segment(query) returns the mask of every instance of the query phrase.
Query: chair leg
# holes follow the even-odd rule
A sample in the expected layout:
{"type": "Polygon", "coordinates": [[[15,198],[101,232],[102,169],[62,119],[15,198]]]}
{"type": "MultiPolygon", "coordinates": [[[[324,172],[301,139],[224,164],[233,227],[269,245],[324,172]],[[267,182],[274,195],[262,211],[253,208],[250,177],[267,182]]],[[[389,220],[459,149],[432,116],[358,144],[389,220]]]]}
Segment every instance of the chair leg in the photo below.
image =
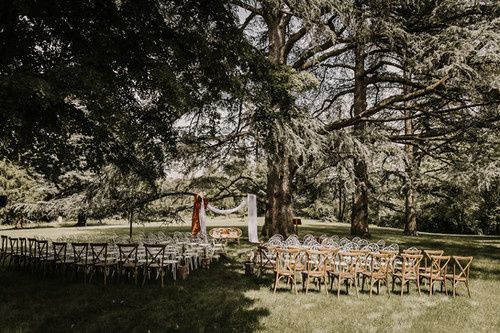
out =
{"type": "MultiPolygon", "coordinates": [[[[417,277],[416,282],[419,295],[420,297],[421,295],[421,291],[419,279],[417,277]]],[[[432,285],[431,288],[432,290],[432,285]]]]}
{"type": "Polygon", "coordinates": [[[278,279],[279,281],[279,276],[276,272],[275,280],[274,291],[273,293],[275,294],[277,289],[278,279]]]}

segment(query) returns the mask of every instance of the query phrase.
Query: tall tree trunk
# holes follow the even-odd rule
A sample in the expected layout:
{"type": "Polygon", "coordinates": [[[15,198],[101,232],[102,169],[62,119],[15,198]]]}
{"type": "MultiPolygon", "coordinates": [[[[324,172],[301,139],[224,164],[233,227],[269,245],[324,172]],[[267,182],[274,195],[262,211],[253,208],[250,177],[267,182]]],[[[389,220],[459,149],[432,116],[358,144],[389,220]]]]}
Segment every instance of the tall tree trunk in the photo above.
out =
{"type": "MultiPolygon", "coordinates": [[[[404,234],[406,235],[417,236],[417,224],[415,204],[415,188],[414,183],[415,173],[414,166],[415,168],[414,157],[414,149],[413,144],[407,143],[405,146],[405,150],[407,161],[406,171],[407,175],[406,181],[405,202],[405,225],[404,234]]],[[[411,117],[411,110],[405,110],[405,135],[413,134],[413,127],[411,117]]]]}
{"type": "MultiPolygon", "coordinates": [[[[364,237],[369,237],[368,222],[368,172],[366,163],[361,155],[354,158],[354,166],[355,186],[351,217],[351,234],[364,237]]],[[[367,106],[366,98],[365,59],[364,43],[361,40],[356,43],[355,54],[354,89],[354,116],[358,115],[365,111],[367,106]]],[[[361,140],[366,127],[366,122],[359,122],[354,125],[354,134],[359,136],[361,140]]]]}
{"type": "MultiPolygon", "coordinates": [[[[406,161],[407,159],[406,169],[405,200],[405,222],[404,235],[417,236],[417,224],[415,204],[415,187],[414,183],[415,179],[415,171],[414,148],[413,143],[409,142],[405,144],[406,161]]],[[[405,102],[405,135],[412,136],[414,133],[412,117],[412,112],[410,102],[405,102]]],[[[406,85],[404,87],[404,94],[409,93],[410,88],[406,85]]]]}
{"type": "MultiPolygon", "coordinates": [[[[292,193],[292,179],[294,174],[294,170],[287,141],[279,138],[270,140],[271,147],[268,147],[267,170],[267,193],[265,222],[262,232],[263,237],[268,237],[278,233],[286,236],[293,232],[292,193]]],[[[269,37],[269,59],[272,64],[279,65],[284,65],[286,61],[284,52],[285,46],[286,27],[290,18],[285,14],[280,12],[275,14],[270,13],[264,17],[268,27],[269,37]]],[[[272,108],[278,112],[283,113],[289,111],[288,107],[279,104],[272,108]]]]}
{"type": "Polygon", "coordinates": [[[77,222],[76,226],[86,226],[87,224],[87,218],[85,212],[81,211],[77,213],[77,222]]]}
{"type": "Polygon", "coordinates": [[[263,227],[262,231],[263,236],[270,236],[278,233],[286,236],[293,232],[292,215],[292,195],[291,182],[293,174],[290,169],[288,152],[278,156],[273,154],[268,157],[267,166],[268,166],[267,179],[267,202],[264,229],[263,227]]]}

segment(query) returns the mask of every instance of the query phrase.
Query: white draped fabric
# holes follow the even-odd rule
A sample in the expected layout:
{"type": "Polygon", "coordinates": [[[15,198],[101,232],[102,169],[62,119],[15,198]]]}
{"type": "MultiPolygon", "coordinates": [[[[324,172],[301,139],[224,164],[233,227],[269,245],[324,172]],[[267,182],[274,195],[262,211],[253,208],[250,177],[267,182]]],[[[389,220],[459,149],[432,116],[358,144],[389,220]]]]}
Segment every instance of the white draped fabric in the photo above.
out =
{"type": "Polygon", "coordinates": [[[236,212],[244,208],[247,204],[247,200],[245,198],[240,204],[240,205],[234,208],[225,210],[220,209],[213,206],[209,204],[207,206],[208,209],[214,213],[224,215],[231,214],[236,212]]]}
{"type": "Polygon", "coordinates": [[[202,198],[202,203],[200,206],[199,216],[200,226],[200,230],[203,235],[207,235],[206,226],[206,216],[204,204],[202,198]]]}
{"type": "MultiPolygon", "coordinates": [[[[221,214],[225,215],[234,213],[239,211],[248,205],[248,229],[249,241],[252,243],[258,243],[257,216],[256,195],[252,194],[248,194],[246,198],[235,208],[223,210],[208,204],[206,208],[216,214],[221,214]]],[[[203,203],[200,208],[200,215],[199,213],[201,233],[202,232],[206,235],[206,215],[203,203]]]]}
{"type": "Polygon", "coordinates": [[[257,206],[256,195],[252,194],[248,194],[247,201],[248,199],[248,229],[249,241],[252,243],[257,243],[259,242],[258,238],[257,223],[257,206]]]}

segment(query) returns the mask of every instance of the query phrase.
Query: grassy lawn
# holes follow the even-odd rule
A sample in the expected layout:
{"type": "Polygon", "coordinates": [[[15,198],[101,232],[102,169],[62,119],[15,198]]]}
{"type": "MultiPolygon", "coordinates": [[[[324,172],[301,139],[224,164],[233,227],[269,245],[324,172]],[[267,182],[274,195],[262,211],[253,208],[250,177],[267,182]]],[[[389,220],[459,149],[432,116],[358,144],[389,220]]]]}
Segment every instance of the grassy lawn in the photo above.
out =
{"type": "MultiPolygon", "coordinates": [[[[192,273],[186,281],[168,281],[163,290],[158,283],[153,282],[141,288],[129,283],[113,283],[105,287],[96,281],[89,285],[50,276],[44,279],[25,272],[0,271],[0,331],[13,332],[64,332],[68,331],[89,332],[123,331],[146,332],[246,332],[255,331],[278,332],[286,331],[307,332],[500,332],[500,237],[465,236],[434,234],[422,234],[418,237],[404,237],[398,229],[371,227],[374,240],[382,239],[399,244],[401,249],[415,246],[425,249],[444,249],[447,255],[473,255],[471,291],[473,297],[468,299],[465,287],[460,288],[458,297],[454,299],[439,292],[429,297],[426,287],[422,287],[423,295],[419,296],[414,286],[402,298],[395,294],[388,298],[382,286],[381,295],[369,298],[367,293],[361,293],[358,300],[353,291],[337,299],[336,295],[320,293],[314,290],[307,295],[300,293],[296,296],[284,288],[274,295],[271,290],[272,274],[267,275],[260,282],[243,274],[243,263],[247,252],[254,247],[244,240],[240,246],[231,244],[229,258],[211,266],[209,270],[200,269],[192,273]]],[[[57,238],[66,235],[95,235],[128,234],[127,227],[110,224],[102,227],[80,228],[65,227],[16,230],[0,230],[0,234],[57,238]]],[[[301,236],[307,233],[348,236],[349,226],[345,224],[326,224],[307,220],[299,231],[301,236]]],[[[149,232],[159,230],[169,233],[177,230],[188,231],[189,225],[167,226],[153,225],[134,227],[134,232],[149,232]]],[[[230,225],[246,229],[240,219],[216,219],[209,226],[230,225]]]]}

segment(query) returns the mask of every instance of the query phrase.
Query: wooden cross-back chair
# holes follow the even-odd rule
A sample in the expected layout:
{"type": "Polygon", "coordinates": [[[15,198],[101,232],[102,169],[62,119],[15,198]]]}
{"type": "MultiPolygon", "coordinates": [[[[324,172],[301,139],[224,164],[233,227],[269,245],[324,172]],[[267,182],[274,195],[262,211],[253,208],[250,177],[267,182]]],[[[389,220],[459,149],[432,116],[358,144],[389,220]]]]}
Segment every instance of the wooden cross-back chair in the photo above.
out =
{"type": "Polygon", "coordinates": [[[257,252],[257,278],[260,280],[263,274],[267,271],[275,271],[276,258],[274,249],[261,245],[259,245],[257,252]]]}
{"type": "Polygon", "coordinates": [[[58,267],[61,275],[65,273],[67,266],[67,243],[65,242],[54,242],[52,243],[53,253],[53,260],[54,269],[55,271],[58,267]]]}
{"type": "Polygon", "coordinates": [[[325,289],[326,294],[328,294],[327,279],[327,272],[332,255],[333,251],[329,249],[318,249],[316,250],[312,249],[310,250],[306,250],[306,262],[305,269],[302,273],[303,288],[307,294],[309,289],[310,279],[317,280],[319,290],[321,290],[321,283],[323,282],[325,289]]]}
{"type": "Polygon", "coordinates": [[[117,244],[118,250],[119,250],[118,257],[118,276],[120,277],[124,275],[124,273],[132,273],[136,286],[138,282],[139,267],[140,268],[144,265],[138,261],[138,246],[137,242],[132,244],[117,244]]]}
{"type": "Polygon", "coordinates": [[[444,250],[423,250],[424,255],[423,260],[423,267],[421,264],[420,270],[423,272],[429,272],[432,265],[432,261],[431,256],[443,256],[444,254],[444,250]]]}
{"type": "Polygon", "coordinates": [[[27,238],[27,254],[26,267],[30,266],[29,267],[32,272],[35,268],[35,266],[37,259],[36,238],[27,238]]]}
{"type": "Polygon", "coordinates": [[[1,235],[0,238],[0,265],[4,265],[3,264],[7,257],[8,249],[8,236],[4,235],[1,235]]]}
{"type": "Polygon", "coordinates": [[[19,265],[21,256],[20,251],[19,242],[19,238],[8,237],[9,243],[9,248],[7,252],[7,256],[9,257],[9,261],[8,268],[10,269],[12,265],[12,264],[17,265],[19,265]]]}
{"type": "Polygon", "coordinates": [[[369,265],[367,269],[361,274],[363,274],[362,291],[367,277],[370,287],[369,292],[370,298],[372,295],[372,291],[375,284],[377,284],[377,294],[379,294],[380,287],[380,283],[383,281],[386,287],[388,296],[390,296],[389,287],[389,278],[393,271],[393,262],[396,255],[392,252],[387,253],[369,253],[369,265]]]}
{"type": "Polygon", "coordinates": [[[461,282],[465,284],[468,292],[468,296],[471,297],[470,288],[470,270],[473,259],[473,256],[453,256],[453,273],[446,274],[446,279],[451,281],[452,283],[453,295],[455,298],[457,285],[461,282]]]}
{"type": "Polygon", "coordinates": [[[71,265],[75,279],[77,276],[79,271],[82,270],[83,274],[84,283],[86,283],[88,271],[89,264],[88,255],[89,244],[85,242],[75,242],[71,243],[73,255],[73,259],[71,265]]]}
{"type": "Polygon", "coordinates": [[[165,269],[167,265],[164,261],[165,261],[165,252],[166,244],[144,244],[145,252],[145,260],[143,276],[143,281],[142,285],[144,286],[146,279],[151,280],[151,272],[156,272],[156,280],[160,276],[162,289],[164,287],[164,283],[165,269]]]}
{"type": "Polygon", "coordinates": [[[415,282],[417,286],[419,295],[421,295],[419,273],[420,263],[424,255],[418,254],[403,254],[402,259],[402,264],[401,271],[397,271],[393,273],[392,285],[392,289],[394,292],[395,280],[398,279],[401,281],[401,296],[403,296],[404,285],[407,284],[408,291],[409,293],[409,285],[411,281],[415,282]]]}
{"type": "Polygon", "coordinates": [[[296,276],[299,257],[301,250],[297,248],[276,248],[276,261],[275,272],[274,293],[276,293],[277,288],[279,281],[283,278],[287,278],[287,283],[291,283],[291,289],[297,293],[296,280],[296,276]]]}
{"type": "Polygon", "coordinates": [[[429,294],[432,295],[435,283],[441,282],[441,292],[443,289],[443,284],[446,295],[447,294],[446,281],[446,277],[448,264],[450,260],[450,256],[434,255],[429,255],[430,265],[428,269],[426,267],[425,271],[420,271],[420,280],[424,279],[428,281],[429,285],[429,294]]]}
{"type": "Polygon", "coordinates": [[[331,280],[331,287],[333,290],[333,284],[336,278],[337,280],[337,297],[340,297],[341,284],[344,280],[346,284],[346,292],[348,295],[349,282],[354,285],[356,292],[356,296],[359,297],[358,292],[358,286],[357,279],[359,271],[359,265],[360,259],[363,254],[362,252],[344,252],[340,251],[342,252],[338,252],[337,261],[333,267],[333,271],[330,272],[331,280]]]}
{"type": "Polygon", "coordinates": [[[108,243],[90,243],[91,256],[92,256],[90,268],[91,272],[90,273],[89,281],[90,283],[93,277],[96,273],[102,272],[103,274],[104,285],[108,284],[107,283],[107,279],[110,274],[114,274],[117,265],[116,261],[108,257],[108,243]]]}
{"type": "Polygon", "coordinates": [[[37,256],[36,258],[37,268],[43,271],[44,278],[47,272],[47,268],[53,265],[54,260],[52,256],[49,256],[49,244],[48,240],[37,240],[35,241],[36,245],[36,248],[37,256]]]}

